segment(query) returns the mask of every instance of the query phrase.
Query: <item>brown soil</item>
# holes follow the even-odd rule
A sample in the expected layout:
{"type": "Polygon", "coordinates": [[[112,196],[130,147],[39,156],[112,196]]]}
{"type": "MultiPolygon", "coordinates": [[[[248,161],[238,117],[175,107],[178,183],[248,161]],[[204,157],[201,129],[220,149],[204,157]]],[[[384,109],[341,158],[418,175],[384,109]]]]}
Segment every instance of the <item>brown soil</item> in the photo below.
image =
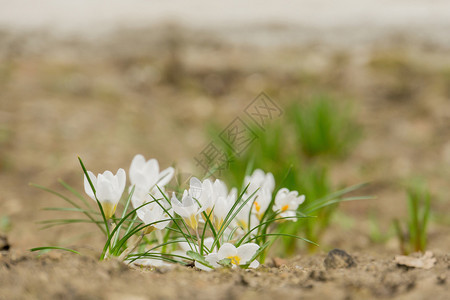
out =
{"type": "Polygon", "coordinates": [[[450,256],[446,254],[437,254],[437,263],[432,270],[410,269],[396,265],[391,257],[362,253],[353,255],[357,265],[350,268],[326,269],[323,263],[325,255],[319,255],[295,258],[278,267],[269,263],[256,270],[221,270],[210,272],[204,272],[185,267],[177,267],[173,269],[132,269],[117,261],[98,262],[95,258],[87,255],[82,256],[67,254],[53,253],[40,257],[10,254],[2,256],[0,262],[1,281],[0,286],[2,293],[0,299],[188,299],[273,299],[277,297],[284,299],[360,299],[381,298],[404,299],[422,299],[430,297],[434,299],[447,299],[450,262],[450,256]]]}
{"type": "Polygon", "coordinates": [[[421,299],[428,297],[444,299],[448,293],[450,237],[448,191],[450,156],[450,62],[447,50],[425,45],[388,41],[366,49],[332,49],[315,44],[268,49],[250,45],[225,43],[210,36],[170,27],[121,33],[98,41],[62,40],[42,34],[24,35],[4,33],[0,36],[0,204],[1,232],[7,234],[11,248],[0,257],[0,299],[84,299],[213,298],[225,299],[322,298],[353,299],[372,298],[421,299]],[[250,101],[263,89],[281,106],[318,92],[324,92],[353,101],[364,137],[352,153],[331,168],[333,183],[338,186],[370,181],[371,185],[360,193],[378,196],[376,200],[345,204],[325,235],[318,254],[309,256],[302,252],[282,266],[274,267],[269,259],[259,270],[202,272],[187,268],[140,270],[129,268],[116,261],[97,262],[98,250],[103,240],[87,226],[70,226],[39,231],[36,221],[62,216],[41,208],[64,205],[58,199],[28,186],[30,181],[64,192],[56,180],[61,178],[82,192],[82,177],[76,158],[79,154],[91,170],[127,168],[135,153],[157,158],[163,167],[173,163],[186,172],[199,173],[192,158],[206,145],[205,125],[214,119],[223,127],[241,113],[250,101]],[[396,239],[388,230],[393,219],[407,216],[403,183],[416,174],[426,179],[433,193],[433,215],[429,230],[429,248],[437,256],[437,263],[431,270],[407,269],[396,265],[392,258],[399,253],[396,239]],[[342,248],[354,257],[357,265],[352,268],[326,270],[323,265],[325,254],[332,248],[342,248]],[[28,252],[29,247],[59,245],[79,249],[83,256],[55,252],[38,257],[28,252]],[[380,230],[387,237],[381,242],[373,238],[368,214],[374,214],[380,230]]]}

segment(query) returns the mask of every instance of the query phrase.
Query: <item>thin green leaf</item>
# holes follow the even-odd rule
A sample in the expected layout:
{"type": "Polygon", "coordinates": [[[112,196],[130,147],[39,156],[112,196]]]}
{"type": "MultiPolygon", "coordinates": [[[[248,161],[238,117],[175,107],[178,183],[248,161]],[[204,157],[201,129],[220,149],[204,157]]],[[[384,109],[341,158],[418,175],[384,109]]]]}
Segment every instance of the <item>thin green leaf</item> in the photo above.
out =
{"type": "Polygon", "coordinates": [[[65,188],[70,192],[76,197],[82,201],[88,208],[92,209],[92,207],[86,199],[77,191],[68,184],[61,179],[59,179],[58,182],[65,188]]]}
{"type": "Polygon", "coordinates": [[[52,250],[61,250],[70,252],[81,255],[82,254],[77,251],[72,249],[62,247],[52,246],[49,246],[45,247],[38,247],[30,249],[31,252],[39,251],[52,250]]]}

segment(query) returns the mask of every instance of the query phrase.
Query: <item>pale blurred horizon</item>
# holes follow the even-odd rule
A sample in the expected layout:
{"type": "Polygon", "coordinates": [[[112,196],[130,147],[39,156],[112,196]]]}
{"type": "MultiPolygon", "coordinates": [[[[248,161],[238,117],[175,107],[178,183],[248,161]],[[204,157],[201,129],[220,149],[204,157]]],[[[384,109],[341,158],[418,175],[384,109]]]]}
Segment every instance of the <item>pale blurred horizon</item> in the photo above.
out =
{"type": "Polygon", "coordinates": [[[424,40],[440,46],[450,47],[450,39],[448,35],[450,28],[450,1],[436,0],[432,1],[420,0],[350,0],[334,1],[330,0],[266,1],[249,0],[244,2],[239,1],[215,2],[203,0],[192,0],[188,2],[179,0],[169,1],[151,1],[133,0],[125,2],[120,0],[72,1],[43,0],[38,3],[30,0],[5,1],[0,0],[0,29],[14,31],[45,31],[64,36],[75,35],[87,38],[104,34],[122,28],[139,28],[168,23],[174,23],[187,29],[211,31],[219,37],[249,42],[264,43],[289,44],[315,40],[338,44],[373,42],[384,37],[401,35],[407,38],[424,40]]]}

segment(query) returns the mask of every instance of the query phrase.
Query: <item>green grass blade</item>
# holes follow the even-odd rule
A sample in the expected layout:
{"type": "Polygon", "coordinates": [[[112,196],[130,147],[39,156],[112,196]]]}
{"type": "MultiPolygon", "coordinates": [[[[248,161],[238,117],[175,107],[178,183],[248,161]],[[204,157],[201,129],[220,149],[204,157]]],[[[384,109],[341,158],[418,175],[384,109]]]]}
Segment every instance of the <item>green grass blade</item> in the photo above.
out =
{"type": "MultiPolygon", "coordinates": [[[[81,209],[82,209],[81,206],[80,206],[73,201],[67,197],[57,192],[43,186],[37,184],[31,183],[30,184],[30,185],[37,188],[52,194],[62,199],[70,204],[76,208],[81,209]]],[[[86,215],[91,221],[95,223],[96,221],[91,215],[91,214],[85,211],[83,212],[82,213],[86,215]]],[[[102,232],[103,233],[105,234],[105,230],[99,225],[97,225],[102,232]]]]}
{"type": "MultiPolygon", "coordinates": [[[[132,188],[132,189],[129,194],[124,208],[122,214],[121,219],[123,219],[124,218],[127,211],[132,197],[134,193],[135,187],[134,185],[132,188]]],[[[112,246],[116,245],[117,242],[120,234],[120,232],[122,228],[123,222],[122,224],[118,226],[117,232],[114,238],[114,240],[112,246]]]]}
{"type": "Polygon", "coordinates": [[[308,214],[330,205],[339,203],[344,202],[353,201],[368,200],[372,200],[377,198],[370,196],[361,196],[359,197],[349,197],[336,199],[332,200],[328,200],[328,201],[317,205],[304,211],[306,212],[304,213],[308,214]]]}
{"type": "Polygon", "coordinates": [[[50,211],[61,211],[76,212],[80,212],[84,213],[86,212],[91,214],[95,214],[99,215],[100,213],[95,211],[83,209],[81,208],[76,208],[56,207],[46,207],[41,210],[50,211]]]}
{"type": "Polygon", "coordinates": [[[82,201],[88,208],[92,209],[92,207],[86,199],[77,191],[68,184],[61,179],[59,179],[58,182],[65,188],[70,192],[76,197],[82,201]]]}
{"type": "Polygon", "coordinates": [[[54,246],[48,246],[46,247],[41,247],[31,248],[30,250],[31,252],[40,251],[44,251],[49,250],[47,251],[54,250],[61,250],[70,252],[81,255],[81,253],[75,250],[67,248],[54,246]]]}
{"type": "Polygon", "coordinates": [[[219,240],[225,231],[225,230],[235,218],[237,215],[256,193],[256,191],[245,200],[241,204],[240,202],[245,193],[248,188],[249,184],[242,192],[233,205],[223,222],[219,230],[218,230],[216,239],[215,239],[211,248],[214,249],[215,247],[219,242],[219,240]],[[236,208],[237,206],[237,210],[234,212],[236,208]],[[241,205],[238,207],[239,203],[241,205]]]}
{"type": "Polygon", "coordinates": [[[110,231],[108,223],[103,209],[101,204],[96,195],[96,191],[94,186],[90,178],[86,168],[80,157],[78,157],[79,162],[82,168],[83,172],[86,177],[93,192],[96,199],[97,204],[101,213],[103,221],[105,227],[106,233],[107,238],[110,239],[110,231]]]}
{"type": "Polygon", "coordinates": [[[248,240],[247,242],[249,242],[258,238],[262,236],[269,236],[284,237],[288,237],[297,239],[302,240],[306,242],[314,245],[319,246],[318,244],[308,239],[294,235],[290,234],[276,233],[266,233],[268,234],[264,234],[257,236],[256,236],[248,240]]]}
{"type": "MultiPolygon", "coordinates": [[[[183,235],[192,251],[196,248],[191,246],[191,241],[194,245],[195,244],[194,239],[195,239],[191,234],[186,234],[181,228],[175,220],[176,218],[173,217],[162,204],[159,203],[159,201],[156,201],[168,216],[172,219],[174,224],[179,230],[183,235]]],[[[169,204],[171,204],[170,200],[167,197],[159,187],[157,184],[156,186],[165,199],[169,204]]],[[[189,233],[189,230],[187,225],[183,219],[182,217],[180,220],[182,223],[187,233],[188,232],[189,233]]],[[[156,200],[153,196],[153,195],[150,194],[154,200],[156,200]]]]}
{"type": "MultiPolygon", "coordinates": [[[[354,191],[363,187],[367,185],[369,183],[362,183],[360,184],[354,185],[330,194],[326,196],[311,203],[311,205],[322,205],[322,204],[334,199],[338,198],[346,194],[354,191]]],[[[307,204],[302,207],[306,211],[313,211],[317,209],[311,209],[309,204],[307,204]]]]}

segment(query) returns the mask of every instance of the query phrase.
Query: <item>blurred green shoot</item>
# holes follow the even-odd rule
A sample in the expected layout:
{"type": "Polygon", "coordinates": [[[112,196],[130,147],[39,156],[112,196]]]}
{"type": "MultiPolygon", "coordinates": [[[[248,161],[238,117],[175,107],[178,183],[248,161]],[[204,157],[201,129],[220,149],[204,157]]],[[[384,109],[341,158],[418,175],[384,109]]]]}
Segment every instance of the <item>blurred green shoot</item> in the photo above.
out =
{"type": "Polygon", "coordinates": [[[369,226],[369,236],[370,240],[374,243],[381,243],[381,244],[386,242],[392,237],[395,235],[395,231],[393,226],[388,226],[390,227],[386,230],[388,231],[383,231],[380,225],[380,221],[378,215],[373,211],[369,213],[369,220],[368,218],[369,226]]]}
{"type": "Polygon", "coordinates": [[[428,189],[423,183],[417,183],[410,186],[407,190],[408,211],[407,224],[407,232],[404,231],[401,223],[398,219],[394,220],[394,224],[400,245],[400,249],[402,253],[407,254],[418,251],[423,252],[426,250],[427,242],[427,229],[430,215],[431,197],[428,189]]]}
{"type": "MultiPolygon", "coordinates": [[[[296,222],[283,222],[280,226],[282,232],[293,235],[302,235],[308,240],[319,243],[322,236],[326,231],[337,208],[340,201],[336,200],[324,206],[322,201],[333,191],[328,174],[328,167],[334,160],[323,160],[323,155],[333,158],[341,157],[348,153],[360,135],[360,131],[355,124],[351,108],[328,96],[312,97],[304,102],[291,104],[288,115],[273,121],[262,130],[257,125],[250,128],[259,137],[242,153],[236,157],[231,149],[223,144],[222,148],[232,160],[227,169],[220,174],[229,185],[238,186],[242,184],[244,177],[257,168],[272,172],[276,180],[278,188],[285,187],[291,190],[296,190],[307,197],[304,204],[299,207],[299,211],[304,212],[302,207],[318,207],[311,214],[311,218],[301,218],[296,222]],[[312,156],[319,159],[312,160],[312,156]]],[[[306,245],[311,253],[319,248],[313,243],[299,243],[294,239],[283,239],[283,248],[282,253],[291,254],[296,253],[298,245],[306,245]]],[[[219,126],[210,126],[208,135],[216,141],[221,131],[219,126]]]]}
{"type": "Polygon", "coordinates": [[[354,121],[352,107],[348,104],[344,103],[325,95],[314,97],[305,101],[294,103],[289,111],[288,118],[294,127],[297,137],[298,149],[305,155],[310,158],[325,155],[333,157],[338,157],[347,154],[358,138],[360,134],[360,132],[354,121]]]}
{"type": "Polygon", "coordinates": [[[12,226],[11,222],[9,217],[5,215],[1,216],[0,217],[0,232],[4,232],[5,233],[11,230],[12,226]]]}

